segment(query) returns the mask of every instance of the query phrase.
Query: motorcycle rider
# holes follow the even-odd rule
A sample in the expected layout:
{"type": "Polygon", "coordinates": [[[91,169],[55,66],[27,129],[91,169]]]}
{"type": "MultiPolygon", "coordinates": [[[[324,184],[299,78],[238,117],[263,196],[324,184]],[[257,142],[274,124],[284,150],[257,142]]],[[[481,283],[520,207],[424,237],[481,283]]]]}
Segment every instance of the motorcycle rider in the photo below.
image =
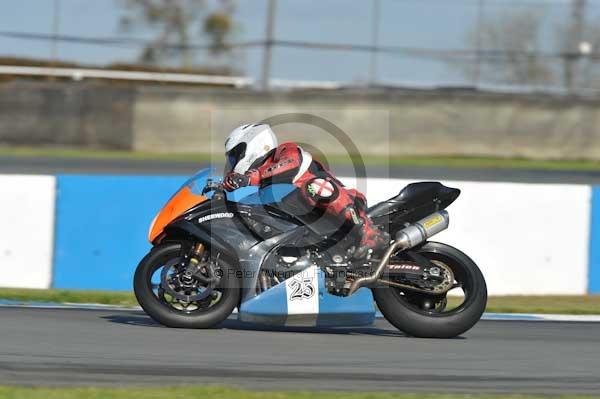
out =
{"type": "Polygon", "coordinates": [[[318,208],[337,217],[343,223],[349,223],[359,227],[361,238],[357,249],[354,253],[354,258],[362,258],[373,252],[377,252],[389,243],[389,235],[376,227],[366,214],[367,203],[364,195],[356,190],[347,188],[307,152],[293,142],[288,142],[278,145],[277,138],[269,125],[260,123],[242,125],[231,132],[225,143],[225,150],[227,161],[226,172],[222,186],[229,191],[250,185],[263,187],[278,183],[291,183],[300,189],[301,197],[309,206],[318,208]]]}

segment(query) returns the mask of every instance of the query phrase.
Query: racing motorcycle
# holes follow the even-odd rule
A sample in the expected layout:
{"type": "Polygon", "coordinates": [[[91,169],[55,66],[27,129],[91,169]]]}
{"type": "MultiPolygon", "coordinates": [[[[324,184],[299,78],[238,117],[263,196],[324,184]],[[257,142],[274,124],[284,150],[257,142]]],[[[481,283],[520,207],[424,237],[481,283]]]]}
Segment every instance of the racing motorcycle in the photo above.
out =
{"type": "Polygon", "coordinates": [[[237,309],[237,318],[247,322],[289,326],[343,326],[366,325],[374,322],[378,310],[394,326],[406,334],[417,337],[448,338],[457,336],[469,330],[481,317],[487,303],[487,290],[484,278],[478,267],[466,254],[446,244],[428,241],[433,236],[449,227],[449,215],[445,209],[458,198],[460,190],[447,187],[438,182],[409,183],[397,196],[368,208],[368,214],[378,227],[388,232],[393,238],[383,255],[353,258],[356,240],[349,227],[317,209],[302,209],[295,185],[275,184],[263,188],[245,187],[232,192],[224,192],[219,178],[206,168],[190,178],[171,198],[153,220],[148,237],[153,247],[138,265],[134,278],[134,291],[139,304],[148,315],[165,326],[181,328],[211,328],[225,320],[237,309]]]}

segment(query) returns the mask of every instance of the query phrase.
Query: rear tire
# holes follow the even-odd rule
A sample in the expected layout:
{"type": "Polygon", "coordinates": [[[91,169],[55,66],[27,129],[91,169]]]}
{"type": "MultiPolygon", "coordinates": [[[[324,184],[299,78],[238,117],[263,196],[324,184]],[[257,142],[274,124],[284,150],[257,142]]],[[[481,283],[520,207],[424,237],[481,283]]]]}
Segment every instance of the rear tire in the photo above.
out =
{"type": "Polygon", "coordinates": [[[474,326],[480,319],[487,305],[487,289],[484,277],[476,264],[465,254],[457,249],[445,244],[434,242],[429,242],[414,251],[429,259],[444,259],[456,275],[458,274],[468,281],[468,295],[465,294],[465,301],[454,311],[446,313],[418,309],[407,301],[399,289],[392,287],[379,287],[372,290],[376,302],[384,317],[393,325],[400,330],[411,336],[425,338],[452,338],[462,334],[474,326]]]}
{"type": "Polygon", "coordinates": [[[168,327],[181,328],[210,328],[220,323],[229,317],[239,302],[240,296],[240,282],[232,266],[225,261],[220,259],[219,264],[223,273],[221,278],[220,289],[221,295],[217,303],[204,310],[186,313],[173,308],[159,298],[153,290],[152,279],[153,274],[170,260],[179,257],[183,246],[178,243],[166,243],[154,247],[142,260],[137,267],[134,278],[134,291],[138,302],[144,311],[154,320],[168,327]]]}

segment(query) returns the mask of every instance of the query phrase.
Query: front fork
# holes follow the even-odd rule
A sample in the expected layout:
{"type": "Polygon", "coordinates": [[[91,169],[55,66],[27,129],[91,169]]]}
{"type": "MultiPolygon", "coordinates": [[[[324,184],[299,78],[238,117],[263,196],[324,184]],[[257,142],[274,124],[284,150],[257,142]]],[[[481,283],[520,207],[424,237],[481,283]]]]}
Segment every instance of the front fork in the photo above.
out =
{"type": "Polygon", "coordinates": [[[219,279],[212,263],[208,259],[210,255],[206,250],[205,244],[199,242],[194,245],[187,255],[187,264],[182,274],[182,280],[188,280],[191,282],[194,278],[205,284],[212,284],[218,281],[219,279]]]}

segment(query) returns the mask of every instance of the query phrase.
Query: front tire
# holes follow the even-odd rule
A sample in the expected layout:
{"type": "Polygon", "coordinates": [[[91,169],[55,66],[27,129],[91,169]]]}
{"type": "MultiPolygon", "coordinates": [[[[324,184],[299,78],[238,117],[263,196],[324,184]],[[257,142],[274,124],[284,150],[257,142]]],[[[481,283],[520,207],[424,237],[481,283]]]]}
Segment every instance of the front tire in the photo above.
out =
{"type": "Polygon", "coordinates": [[[463,303],[451,311],[445,311],[447,301],[447,297],[437,298],[422,294],[416,294],[393,287],[379,287],[372,290],[376,302],[384,317],[393,325],[400,330],[411,336],[425,338],[450,338],[458,336],[472,328],[480,319],[487,305],[487,289],[484,277],[475,263],[465,254],[457,249],[443,243],[429,242],[414,251],[432,261],[441,262],[451,268],[457,280],[456,284],[462,288],[465,295],[463,303]],[[423,309],[418,306],[419,302],[432,301],[437,301],[441,306],[430,309],[423,309]]]}
{"type": "Polygon", "coordinates": [[[208,303],[206,308],[197,306],[191,311],[181,306],[179,310],[166,300],[164,295],[156,294],[161,289],[158,284],[153,281],[153,276],[169,262],[182,256],[182,245],[178,243],[166,243],[154,247],[142,260],[137,267],[134,278],[134,291],[138,302],[144,311],[154,320],[168,327],[181,328],[210,328],[227,319],[239,302],[240,296],[240,283],[233,267],[223,259],[217,259],[222,276],[218,286],[218,301],[208,303]]]}

